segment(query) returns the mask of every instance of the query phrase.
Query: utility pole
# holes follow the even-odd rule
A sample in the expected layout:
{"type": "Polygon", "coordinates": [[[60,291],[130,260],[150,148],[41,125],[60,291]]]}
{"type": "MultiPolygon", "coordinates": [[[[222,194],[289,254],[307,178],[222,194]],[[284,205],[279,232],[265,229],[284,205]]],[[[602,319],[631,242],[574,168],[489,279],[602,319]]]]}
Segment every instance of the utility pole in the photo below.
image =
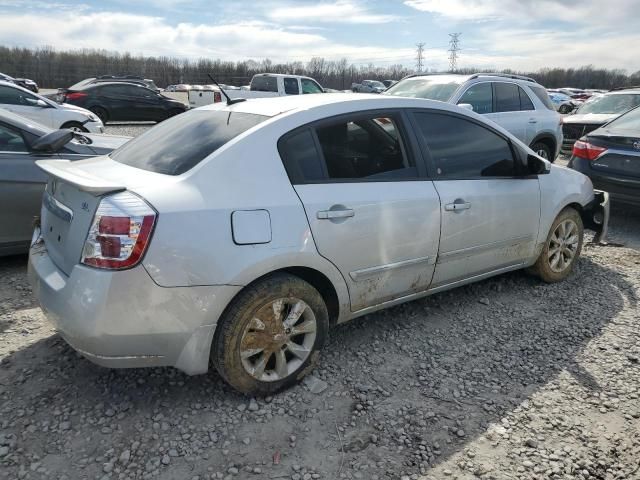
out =
{"type": "Polygon", "coordinates": [[[450,71],[454,72],[457,68],[458,52],[460,51],[459,42],[459,37],[463,33],[460,32],[456,33],[449,33],[450,38],[449,45],[449,61],[450,71]]]}
{"type": "Polygon", "coordinates": [[[418,73],[423,71],[423,61],[424,60],[423,55],[425,43],[421,42],[416,45],[417,47],[416,66],[416,70],[418,73]]]}

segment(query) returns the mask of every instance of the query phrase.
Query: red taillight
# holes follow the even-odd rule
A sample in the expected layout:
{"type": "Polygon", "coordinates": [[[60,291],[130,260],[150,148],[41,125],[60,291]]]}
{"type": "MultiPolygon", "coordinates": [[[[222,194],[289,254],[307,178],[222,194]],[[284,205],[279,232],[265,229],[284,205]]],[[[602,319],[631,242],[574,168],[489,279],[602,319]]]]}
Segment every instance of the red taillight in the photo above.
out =
{"type": "Polygon", "coordinates": [[[87,93],[79,92],[75,92],[73,93],[67,93],[65,96],[65,100],[75,100],[75,101],[83,99],[89,95],[87,93]]]}
{"type": "Polygon", "coordinates": [[[129,192],[121,192],[102,199],[96,212],[83,249],[82,263],[98,268],[109,269],[123,269],[132,267],[140,261],[148,245],[156,218],[156,213],[147,203],[137,196],[129,192]]]}
{"type": "Polygon", "coordinates": [[[572,154],[573,156],[591,161],[595,160],[601,154],[606,151],[606,148],[601,147],[590,144],[588,141],[582,140],[577,140],[574,144],[572,154]]]}
{"type": "Polygon", "coordinates": [[[222,102],[221,101],[221,93],[219,92],[214,92],[214,103],[222,102]]]}

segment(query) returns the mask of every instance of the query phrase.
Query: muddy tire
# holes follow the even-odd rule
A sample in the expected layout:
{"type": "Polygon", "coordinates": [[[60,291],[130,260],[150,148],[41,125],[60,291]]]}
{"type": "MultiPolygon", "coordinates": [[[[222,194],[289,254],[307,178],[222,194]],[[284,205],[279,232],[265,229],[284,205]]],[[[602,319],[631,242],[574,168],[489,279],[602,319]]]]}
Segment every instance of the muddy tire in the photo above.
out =
{"type": "Polygon", "coordinates": [[[216,329],[211,352],[211,362],[226,382],[242,393],[250,395],[267,395],[272,394],[297,382],[312,370],[319,357],[319,351],[326,339],[329,325],[328,312],[322,297],[314,287],[298,277],[283,273],[270,276],[248,287],[238,295],[224,313],[216,329]]]}
{"type": "Polygon", "coordinates": [[[568,207],[561,212],[552,224],[543,248],[535,264],[531,267],[530,271],[541,278],[544,282],[551,283],[562,281],[570,275],[580,255],[583,243],[584,228],[580,215],[574,208],[568,207]]]}

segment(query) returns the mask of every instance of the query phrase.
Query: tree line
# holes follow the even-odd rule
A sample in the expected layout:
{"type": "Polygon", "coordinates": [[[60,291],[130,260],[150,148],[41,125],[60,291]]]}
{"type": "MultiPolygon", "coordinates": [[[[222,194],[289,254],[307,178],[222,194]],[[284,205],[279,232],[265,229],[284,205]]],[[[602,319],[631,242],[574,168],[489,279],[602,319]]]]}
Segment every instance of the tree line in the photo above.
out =
{"type": "MultiPolygon", "coordinates": [[[[275,63],[268,59],[260,61],[249,60],[237,62],[203,58],[197,60],[162,56],[135,56],[128,53],[111,52],[106,50],[84,49],[69,51],[59,51],[52,47],[28,48],[0,46],[0,72],[16,77],[31,78],[44,88],[67,87],[85,78],[103,75],[137,75],[152,79],[161,87],[176,83],[199,84],[210,84],[209,73],[220,83],[239,86],[248,84],[252,76],[257,73],[284,73],[311,76],[327,88],[348,89],[352,83],[365,79],[384,80],[389,79],[398,80],[415,71],[400,64],[385,66],[350,64],[347,59],[332,60],[316,57],[304,62],[275,63]]],[[[547,68],[534,72],[517,72],[503,69],[502,73],[517,73],[530,76],[546,87],[567,87],[609,89],[623,86],[640,85],[640,71],[628,75],[625,70],[597,68],[593,66],[585,66],[578,68],[547,68]]],[[[466,68],[458,73],[474,73],[482,70],[466,68]]]]}

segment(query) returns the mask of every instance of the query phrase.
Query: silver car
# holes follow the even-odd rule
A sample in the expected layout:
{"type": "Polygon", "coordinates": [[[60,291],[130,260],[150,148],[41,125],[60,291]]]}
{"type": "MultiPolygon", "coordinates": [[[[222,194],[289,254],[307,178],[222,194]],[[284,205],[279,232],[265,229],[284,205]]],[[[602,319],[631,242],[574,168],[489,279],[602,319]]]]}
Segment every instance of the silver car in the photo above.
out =
{"type": "Polygon", "coordinates": [[[36,160],[51,159],[67,159],[78,160],[108,153],[117,147],[128,141],[130,137],[75,133],[69,130],[54,130],[16,114],[0,109],[0,206],[0,256],[28,253],[33,227],[34,218],[39,215],[47,175],[35,165],[36,160]]]}
{"type": "Polygon", "coordinates": [[[301,379],[316,362],[330,326],[394,305],[512,270],[530,267],[544,282],[557,282],[569,276],[581,252],[584,226],[602,233],[607,221],[607,196],[594,192],[587,176],[545,161],[503,129],[472,112],[443,102],[375,95],[349,94],[296,96],[221,103],[194,110],[158,125],[107,156],[78,162],[37,162],[49,176],[39,227],[34,234],[29,263],[30,280],[45,313],[68,343],[96,364],[113,367],[174,366],[189,374],[204,374],[212,364],[234,388],[249,394],[269,394],[301,379]]]}
{"type": "Polygon", "coordinates": [[[562,128],[561,119],[545,89],[532,78],[517,75],[493,73],[478,73],[473,75],[451,74],[417,74],[406,77],[385,91],[384,95],[404,96],[444,101],[471,109],[503,127],[517,138],[526,144],[540,156],[552,162],[558,155],[562,141],[562,128]]]}

